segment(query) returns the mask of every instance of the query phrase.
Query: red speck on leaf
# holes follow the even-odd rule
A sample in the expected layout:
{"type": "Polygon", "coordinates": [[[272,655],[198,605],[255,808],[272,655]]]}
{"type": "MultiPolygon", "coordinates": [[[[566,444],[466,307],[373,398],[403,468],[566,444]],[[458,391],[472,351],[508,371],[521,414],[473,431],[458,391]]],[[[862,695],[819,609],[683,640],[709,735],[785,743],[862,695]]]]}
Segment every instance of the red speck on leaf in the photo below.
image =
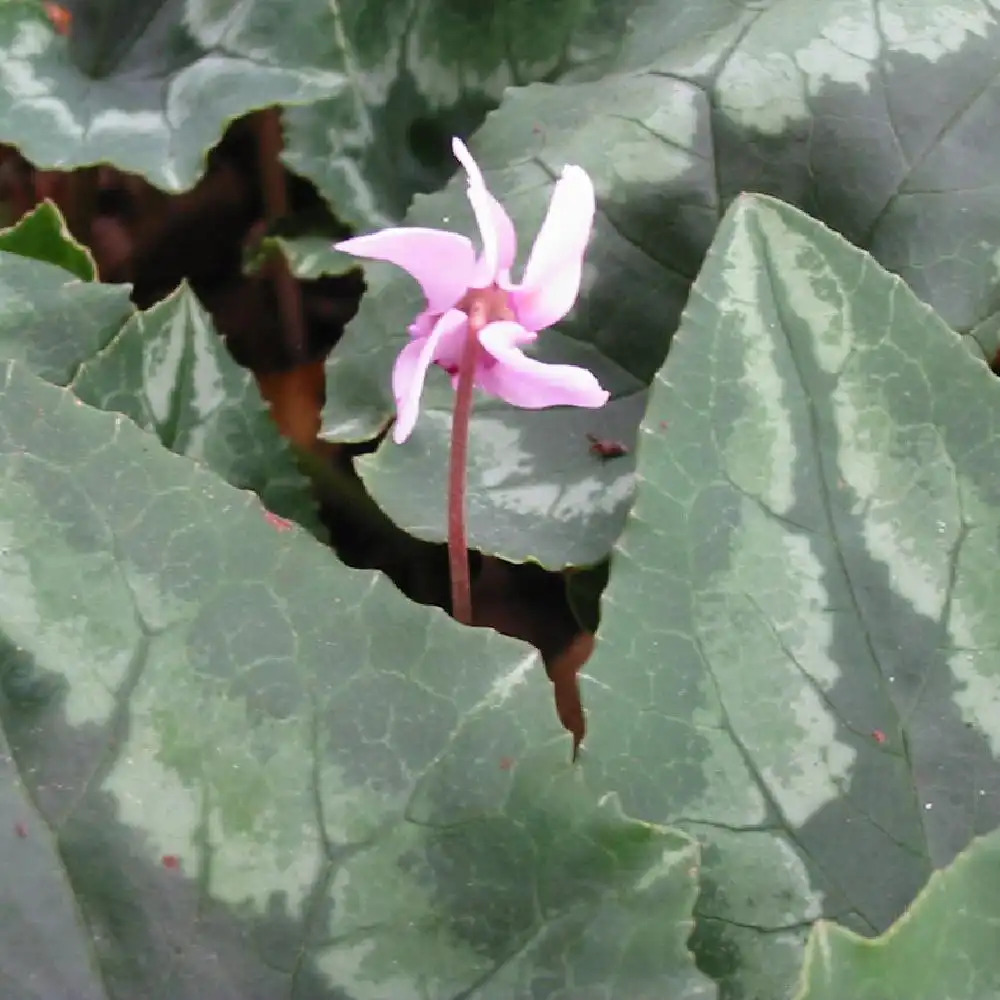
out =
{"type": "Polygon", "coordinates": [[[659,428],[664,431],[668,429],[668,422],[666,421],[660,421],[659,424],[659,428]]]}
{"type": "Polygon", "coordinates": [[[162,860],[163,867],[172,870],[177,870],[180,866],[180,860],[176,855],[168,854],[167,855],[163,855],[162,860]]]}
{"type": "Polygon", "coordinates": [[[270,524],[280,532],[284,532],[290,530],[293,526],[291,521],[277,515],[270,511],[265,511],[265,516],[269,524],[270,524]]]}
{"type": "Polygon", "coordinates": [[[19,821],[13,826],[18,837],[23,839],[28,837],[27,825],[23,822],[19,821]]]}
{"type": "Polygon", "coordinates": [[[515,761],[513,757],[505,756],[500,759],[500,769],[504,771],[510,771],[514,767],[515,761]]]}
{"type": "Polygon", "coordinates": [[[606,460],[628,454],[628,448],[622,443],[617,441],[601,439],[592,434],[586,434],[587,438],[590,443],[590,452],[603,460],[606,460]]]}
{"type": "Polygon", "coordinates": [[[46,2],[44,5],[45,11],[56,32],[61,35],[68,35],[72,21],[72,13],[67,9],[61,5],[53,2],[46,2]]]}
{"type": "Polygon", "coordinates": [[[872,732],[872,736],[876,743],[883,744],[887,741],[887,737],[885,733],[881,729],[877,729],[872,732]]]}

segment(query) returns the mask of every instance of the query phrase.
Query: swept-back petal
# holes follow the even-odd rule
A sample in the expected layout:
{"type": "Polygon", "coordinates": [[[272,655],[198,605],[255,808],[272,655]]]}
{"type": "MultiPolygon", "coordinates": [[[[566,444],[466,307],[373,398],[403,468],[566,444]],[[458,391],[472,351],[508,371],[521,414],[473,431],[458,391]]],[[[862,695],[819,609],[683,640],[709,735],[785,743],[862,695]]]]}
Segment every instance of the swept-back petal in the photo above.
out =
{"type": "Polygon", "coordinates": [[[533,409],[562,405],[597,408],[607,402],[609,396],[591,372],[577,366],[546,364],[526,356],[517,345],[534,338],[518,324],[510,321],[499,321],[487,325],[479,334],[480,345],[497,363],[481,365],[477,372],[476,382],[482,390],[519,407],[533,409]]]}
{"type": "Polygon", "coordinates": [[[442,314],[429,309],[425,309],[418,314],[408,328],[408,332],[411,338],[427,337],[442,314]]]}
{"type": "Polygon", "coordinates": [[[499,274],[506,274],[513,265],[517,251],[517,239],[514,224],[501,204],[492,194],[488,192],[492,208],[494,225],[496,230],[498,243],[498,255],[497,266],[499,274]]]}
{"type": "Polygon", "coordinates": [[[413,339],[404,346],[397,357],[392,374],[393,391],[397,407],[397,415],[393,433],[395,443],[402,443],[411,433],[418,417],[420,399],[428,367],[442,351],[451,358],[460,351],[467,321],[465,314],[457,310],[450,310],[439,318],[428,336],[413,339]]]}
{"type": "Polygon", "coordinates": [[[475,252],[470,240],[458,234],[430,228],[412,227],[387,229],[367,235],[353,238],[335,244],[335,249],[360,257],[392,263],[404,270],[417,280],[426,296],[429,310],[440,313],[454,306],[469,287],[468,282],[475,265],[475,252]]]}
{"type": "Polygon", "coordinates": [[[501,204],[489,191],[478,166],[466,146],[457,138],[453,138],[453,152],[465,170],[468,178],[467,194],[474,211],[483,242],[483,253],[477,261],[470,287],[486,287],[494,282],[500,273],[510,271],[516,255],[516,234],[513,224],[501,204]]]}
{"type": "Polygon", "coordinates": [[[583,259],[593,223],[595,200],[593,185],[587,173],[581,167],[569,165],[565,167],[554,189],[547,213],[533,246],[520,284],[514,287],[511,295],[519,321],[529,330],[542,330],[563,318],[573,305],[579,292],[583,259]]]}

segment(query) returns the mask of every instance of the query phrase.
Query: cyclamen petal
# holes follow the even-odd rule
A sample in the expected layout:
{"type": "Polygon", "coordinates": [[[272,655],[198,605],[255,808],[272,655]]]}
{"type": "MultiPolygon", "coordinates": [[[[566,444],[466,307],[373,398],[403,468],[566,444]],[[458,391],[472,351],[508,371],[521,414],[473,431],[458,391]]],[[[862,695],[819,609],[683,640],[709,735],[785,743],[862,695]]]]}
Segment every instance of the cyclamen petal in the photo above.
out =
{"type": "Polygon", "coordinates": [[[549,327],[564,317],[572,307],[579,292],[583,258],[591,232],[596,205],[593,186],[587,173],[578,166],[566,166],[554,190],[546,216],[531,251],[521,283],[511,287],[511,296],[518,319],[527,329],[540,330],[549,327]]]}
{"type": "Polygon", "coordinates": [[[369,235],[352,238],[335,244],[335,249],[360,257],[392,263],[406,271],[420,284],[431,312],[441,313],[455,305],[466,291],[475,266],[475,253],[471,240],[458,234],[429,228],[412,227],[387,229],[369,235]]]}
{"type": "Polygon", "coordinates": [[[408,329],[408,332],[411,337],[425,337],[429,335],[437,321],[441,317],[441,313],[426,309],[418,314],[408,329]]]}
{"type": "Polygon", "coordinates": [[[393,437],[400,444],[411,434],[417,419],[427,368],[435,362],[453,375],[453,385],[467,345],[469,313],[495,317],[515,315],[518,322],[495,318],[477,334],[482,350],[477,357],[474,383],[485,392],[520,407],[534,409],[562,405],[598,408],[610,397],[588,370],[574,366],[546,364],[524,354],[520,347],[534,340],[537,333],[565,317],[579,293],[583,259],[595,213],[594,189],[586,173],[579,167],[567,165],[555,187],[546,217],[534,243],[521,284],[513,284],[509,277],[517,249],[515,228],[505,210],[487,188],[480,169],[464,144],[455,138],[452,149],[468,175],[467,194],[475,214],[484,247],[477,258],[472,242],[462,235],[426,228],[390,229],[336,244],[341,251],[398,265],[419,281],[428,303],[409,326],[410,339],[396,359],[392,381],[398,411],[393,437]]]}
{"type": "Polygon", "coordinates": [[[516,233],[512,222],[504,209],[487,188],[479,168],[466,146],[455,137],[452,144],[454,154],[465,170],[468,178],[467,195],[474,211],[483,243],[483,251],[476,264],[474,273],[469,288],[484,288],[494,283],[501,272],[509,271],[516,255],[516,233]]]}
{"type": "Polygon", "coordinates": [[[460,354],[467,324],[467,315],[457,310],[450,310],[440,317],[428,336],[412,339],[401,351],[396,360],[393,371],[393,390],[397,406],[397,416],[392,436],[397,444],[405,441],[414,428],[419,412],[419,404],[427,370],[432,362],[442,353],[452,356],[460,354]]]}
{"type": "Polygon", "coordinates": [[[517,240],[515,228],[509,216],[499,201],[490,194],[489,196],[492,208],[494,226],[497,234],[498,248],[498,255],[497,264],[498,278],[508,279],[509,271],[515,261],[517,250],[517,240]]]}
{"type": "Polygon", "coordinates": [[[493,365],[483,365],[477,372],[476,383],[486,392],[520,408],[537,409],[560,405],[598,409],[608,401],[609,393],[602,388],[592,373],[578,366],[547,364],[526,356],[516,345],[535,338],[519,324],[508,321],[499,321],[487,325],[479,334],[480,345],[497,363],[493,365]]]}

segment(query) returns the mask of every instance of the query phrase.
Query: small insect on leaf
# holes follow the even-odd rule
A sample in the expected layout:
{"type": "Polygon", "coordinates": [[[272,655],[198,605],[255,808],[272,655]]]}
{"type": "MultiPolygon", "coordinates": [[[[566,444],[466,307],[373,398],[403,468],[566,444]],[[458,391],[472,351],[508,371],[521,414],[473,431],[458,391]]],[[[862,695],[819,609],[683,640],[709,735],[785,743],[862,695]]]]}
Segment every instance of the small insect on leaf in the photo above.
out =
{"type": "Polygon", "coordinates": [[[511,771],[515,764],[514,757],[505,756],[500,759],[500,769],[504,771],[511,771]]]}
{"type": "Polygon", "coordinates": [[[19,838],[24,839],[28,837],[28,830],[26,824],[21,821],[15,822],[14,828],[16,833],[19,838]]]}
{"type": "Polygon", "coordinates": [[[614,458],[623,456],[629,454],[629,449],[622,443],[618,441],[603,439],[599,438],[595,435],[587,433],[586,437],[590,443],[590,452],[603,460],[608,460],[614,458]]]}
{"type": "Polygon", "coordinates": [[[177,855],[167,854],[162,856],[162,860],[163,867],[174,871],[180,867],[180,860],[177,855]]]}
{"type": "Polygon", "coordinates": [[[872,733],[872,737],[879,745],[883,744],[887,741],[887,737],[884,731],[879,729],[875,729],[872,733]]]}
{"type": "Polygon", "coordinates": [[[290,530],[293,525],[291,521],[269,511],[265,511],[265,518],[274,528],[280,532],[284,532],[290,530]]]}

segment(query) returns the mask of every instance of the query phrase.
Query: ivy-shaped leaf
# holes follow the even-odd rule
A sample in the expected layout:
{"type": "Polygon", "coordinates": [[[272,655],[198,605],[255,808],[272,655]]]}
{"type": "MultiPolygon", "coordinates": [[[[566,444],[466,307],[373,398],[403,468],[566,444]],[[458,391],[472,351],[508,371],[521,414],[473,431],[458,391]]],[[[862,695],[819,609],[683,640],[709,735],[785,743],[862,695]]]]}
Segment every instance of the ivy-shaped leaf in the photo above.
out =
{"type": "Polygon", "coordinates": [[[77,396],[95,406],[127,415],[141,427],[154,433],[167,448],[207,465],[232,485],[255,492],[269,510],[323,533],[309,484],[296,462],[288,443],[281,436],[251,374],[233,361],[207,313],[187,286],[183,286],[147,311],[134,314],[109,345],[96,356],[83,362],[69,385],[77,396]]]}
{"type": "Polygon", "coordinates": [[[414,193],[439,188],[454,170],[449,137],[469,134],[498,102],[506,86],[552,77],[573,68],[581,73],[616,52],[636,0],[594,3],[577,0],[548,0],[542,7],[519,0],[495,0],[489,3],[457,3],[452,0],[369,0],[333,4],[320,0],[189,0],[189,23],[204,45],[250,55],[262,47],[278,49],[290,66],[311,64],[344,74],[347,85],[329,99],[287,110],[285,164],[317,185],[339,217],[362,229],[382,225],[403,216],[414,193]]]}
{"type": "Polygon", "coordinates": [[[948,868],[935,873],[909,910],[883,936],[871,941],[826,921],[819,921],[812,931],[807,952],[803,986],[797,1000],[910,1000],[921,997],[955,1000],[990,1000],[1000,994],[1000,956],[996,947],[1000,901],[1000,832],[974,841],[948,868]]]}
{"type": "MultiPolygon", "coordinates": [[[[470,545],[517,561],[534,559],[553,567],[594,562],[607,554],[621,530],[632,495],[634,458],[601,463],[588,451],[588,434],[632,444],[649,382],[661,363],[722,212],[740,191],[763,191],[805,209],[897,272],[954,327],[966,332],[1000,306],[996,248],[1000,211],[993,184],[1000,129],[995,77],[1000,26],[987,4],[961,8],[931,4],[845,0],[777,0],[757,5],[658,0],[635,12],[610,75],[594,81],[569,72],[554,86],[539,84],[510,90],[471,143],[493,192],[508,207],[518,229],[522,262],[540,223],[554,178],[567,162],[583,166],[596,182],[598,213],[579,302],[567,320],[538,339],[546,358],[591,366],[614,396],[605,411],[518,411],[490,400],[473,417],[469,486],[470,545]]],[[[335,441],[371,438],[394,414],[390,368],[422,299],[409,278],[385,264],[366,267],[371,292],[330,359],[323,435],[335,441]]],[[[437,541],[446,536],[445,508],[436,486],[445,479],[452,394],[440,372],[435,372],[418,429],[403,449],[387,441],[359,467],[372,495],[401,528],[437,541]]],[[[440,193],[414,202],[406,223],[476,233],[461,178],[440,193]]]]}
{"type": "MultiPolygon", "coordinates": [[[[133,312],[128,286],[87,283],[55,264],[0,249],[0,359],[24,361],[34,372],[49,381],[63,386],[71,380],[82,360],[95,354],[108,344],[133,312]]],[[[63,248],[57,247],[55,256],[61,256],[63,248]]]]}
{"type": "Polygon", "coordinates": [[[0,730],[0,864],[0,911],[4,915],[0,925],[0,992],[13,1000],[40,1000],[71,996],[76,1000],[107,1000],[84,930],[51,830],[38,818],[30,798],[17,773],[9,747],[0,730]]]}
{"type": "Polygon", "coordinates": [[[639,487],[635,506],[612,560],[597,648],[581,682],[590,721],[586,762],[592,783],[617,790],[627,812],[654,822],[677,823],[703,840],[705,865],[693,944],[702,967],[720,982],[724,999],[773,1000],[793,995],[808,926],[822,915],[868,935],[884,930],[906,909],[933,871],[1000,822],[1000,629],[993,605],[1000,585],[1000,384],[947,326],[898,279],[814,219],[764,196],[746,196],[730,208],[700,274],[663,370],[654,383],[638,446],[639,487]]]}
{"type": "Polygon", "coordinates": [[[203,172],[206,155],[231,119],[269,105],[311,101],[336,92],[343,83],[342,75],[306,66],[280,64],[266,43],[252,53],[234,54],[221,47],[198,45],[183,22],[186,0],[68,0],[64,5],[71,15],[69,35],[61,35],[35,0],[8,0],[0,5],[0,141],[16,146],[33,165],[45,169],[71,169],[104,163],[141,175],[162,190],[179,191],[192,187],[203,172]]]}
{"type": "Polygon", "coordinates": [[[89,249],[75,240],[70,233],[60,212],[50,200],[44,200],[10,227],[0,231],[0,251],[11,253],[57,265],[84,281],[94,281],[97,277],[97,268],[89,249]]]}
{"type": "Polygon", "coordinates": [[[205,463],[238,488],[254,490],[274,513],[294,519],[321,534],[311,487],[270,416],[251,375],[234,362],[204,309],[186,285],[146,312],[133,311],[127,286],[82,283],[60,267],[0,251],[0,360],[23,360],[33,372],[58,385],[71,385],[78,396],[93,405],[127,415],[156,436],[165,447],[205,463]]]}
{"type": "Polygon", "coordinates": [[[62,965],[36,970],[51,983],[62,972],[63,995],[95,997],[93,972],[79,955],[91,951],[109,996],[168,1000],[465,996],[473,1000],[516,1000],[537,994],[610,998],[668,993],[677,1000],[714,1000],[716,989],[694,966],[686,947],[697,876],[697,848],[683,835],[623,818],[612,795],[596,799],[568,759],[538,655],[495,633],[458,627],[441,612],[408,602],[382,575],[349,570],[304,531],[271,523],[259,503],[197,464],[157,446],[126,417],[93,409],[12,362],[0,367],[0,551],[0,722],[18,773],[0,771],[4,802],[23,781],[34,805],[15,802],[30,832],[52,830],[71,890],[48,878],[58,897],[39,928],[25,926],[34,885],[19,882],[19,858],[30,859],[31,843],[0,835],[0,894],[13,901],[0,924],[0,970],[23,968],[14,950],[32,933],[60,940],[62,965]],[[72,901],[84,919],[73,926],[72,901]]]}

